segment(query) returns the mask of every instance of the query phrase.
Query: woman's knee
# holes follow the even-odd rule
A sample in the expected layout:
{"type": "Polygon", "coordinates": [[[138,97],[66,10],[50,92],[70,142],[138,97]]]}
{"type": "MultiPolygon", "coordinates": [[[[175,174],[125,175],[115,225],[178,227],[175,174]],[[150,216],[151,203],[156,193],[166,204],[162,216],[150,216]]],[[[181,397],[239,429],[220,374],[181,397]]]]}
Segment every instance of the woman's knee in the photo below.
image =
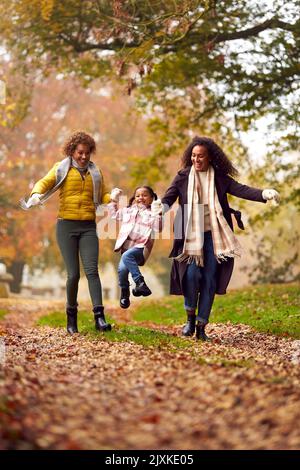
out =
{"type": "Polygon", "coordinates": [[[207,285],[212,286],[216,285],[216,280],[217,276],[216,274],[216,270],[212,269],[213,270],[206,270],[204,274],[204,279],[207,285]]]}
{"type": "Polygon", "coordinates": [[[79,273],[73,272],[75,273],[68,273],[68,274],[67,278],[68,282],[73,284],[74,282],[74,284],[79,282],[80,278],[80,273],[79,273]]]}
{"type": "Polygon", "coordinates": [[[199,270],[191,269],[187,269],[183,279],[183,284],[186,285],[189,290],[199,290],[199,287],[202,276],[201,275],[201,271],[199,270]]]}
{"type": "Polygon", "coordinates": [[[212,295],[214,294],[216,290],[217,284],[216,276],[205,277],[204,288],[212,295]]]}
{"type": "Polygon", "coordinates": [[[85,271],[86,278],[89,279],[94,279],[99,277],[99,273],[97,268],[93,269],[89,269],[85,271]]]}

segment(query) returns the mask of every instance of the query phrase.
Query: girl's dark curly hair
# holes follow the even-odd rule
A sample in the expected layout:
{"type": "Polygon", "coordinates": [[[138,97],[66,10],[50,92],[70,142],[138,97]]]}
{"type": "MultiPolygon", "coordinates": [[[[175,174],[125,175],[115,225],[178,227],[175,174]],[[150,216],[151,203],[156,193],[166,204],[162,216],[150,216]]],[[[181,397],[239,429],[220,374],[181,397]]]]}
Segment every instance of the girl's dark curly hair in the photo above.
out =
{"type": "Polygon", "coordinates": [[[234,176],[238,175],[238,171],[233,165],[222,149],[211,139],[207,137],[203,137],[195,136],[184,152],[182,159],[182,168],[192,166],[192,162],[191,157],[193,148],[197,145],[205,146],[207,148],[210,159],[210,163],[214,168],[216,172],[227,175],[234,176]]]}
{"type": "Polygon", "coordinates": [[[63,146],[62,150],[64,155],[67,156],[73,156],[74,153],[77,147],[77,145],[81,144],[85,144],[89,147],[91,155],[92,153],[93,155],[96,151],[96,145],[95,141],[91,136],[84,132],[80,131],[73,133],[66,141],[63,146]]]}
{"type": "Polygon", "coordinates": [[[142,185],[144,186],[140,186],[135,189],[133,195],[129,200],[128,206],[126,207],[130,207],[132,204],[135,198],[136,192],[138,189],[142,189],[142,188],[146,189],[149,193],[153,200],[157,200],[157,195],[153,190],[151,187],[142,185]]]}

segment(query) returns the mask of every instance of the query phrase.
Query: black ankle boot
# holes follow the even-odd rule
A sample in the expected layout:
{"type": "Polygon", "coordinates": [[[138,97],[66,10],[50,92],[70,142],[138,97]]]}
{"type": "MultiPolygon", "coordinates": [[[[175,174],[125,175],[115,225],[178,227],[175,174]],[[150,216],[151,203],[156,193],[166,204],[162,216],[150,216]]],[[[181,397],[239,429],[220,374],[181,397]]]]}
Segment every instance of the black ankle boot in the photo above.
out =
{"type": "Polygon", "coordinates": [[[105,319],[104,312],[104,308],[103,306],[99,306],[94,308],[93,309],[95,321],[95,326],[96,330],[101,331],[109,331],[111,330],[111,326],[108,322],[107,324],[105,319]]]}
{"type": "Polygon", "coordinates": [[[211,340],[205,333],[205,328],[206,324],[199,322],[197,322],[196,329],[196,339],[198,340],[207,341],[211,341],[211,340]]]}
{"type": "Polygon", "coordinates": [[[75,308],[67,307],[66,311],[67,317],[67,332],[70,334],[78,333],[77,320],[77,315],[78,311],[76,307],[75,308]]]}
{"type": "Polygon", "coordinates": [[[136,282],[136,287],[132,290],[132,294],[137,297],[140,296],[148,296],[152,294],[151,290],[149,288],[146,284],[143,277],[136,282]]]}
{"type": "Polygon", "coordinates": [[[130,289],[128,288],[121,288],[120,303],[121,308],[126,309],[130,306],[130,299],[129,301],[130,295],[130,289]]]}
{"type": "Polygon", "coordinates": [[[196,316],[194,311],[192,312],[187,312],[187,322],[184,326],[182,330],[182,335],[187,336],[193,336],[193,335],[195,331],[196,316]]]}

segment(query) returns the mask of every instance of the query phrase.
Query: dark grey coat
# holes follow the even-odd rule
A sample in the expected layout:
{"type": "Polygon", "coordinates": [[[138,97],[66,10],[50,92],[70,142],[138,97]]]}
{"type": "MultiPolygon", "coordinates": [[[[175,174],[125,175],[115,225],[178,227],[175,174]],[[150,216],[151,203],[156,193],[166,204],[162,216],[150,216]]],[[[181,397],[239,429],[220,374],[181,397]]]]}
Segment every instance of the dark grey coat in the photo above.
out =
{"type": "MultiPolygon", "coordinates": [[[[174,223],[174,241],[172,250],[169,256],[171,258],[175,257],[182,253],[184,243],[186,219],[181,215],[184,213],[184,208],[187,204],[187,197],[188,179],[191,168],[191,166],[179,171],[162,199],[162,203],[171,207],[178,198],[179,206],[174,223]]],[[[231,215],[233,212],[237,219],[238,225],[243,228],[239,212],[230,208],[227,199],[227,193],[244,199],[266,203],[262,196],[262,190],[243,185],[237,182],[229,176],[215,173],[215,183],[219,201],[223,210],[223,214],[231,229],[233,230],[231,215]]],[[[234,264],[234,259],[230,258],[226,261],[218,264],[217,273],[217,294],[226,294],[226,290],[231,278],[234,264]]],[[[182,295],[182,280],[187,267],[187,263],[173,260],[170,278],[170,294],[178,295],[182,295]]]]}

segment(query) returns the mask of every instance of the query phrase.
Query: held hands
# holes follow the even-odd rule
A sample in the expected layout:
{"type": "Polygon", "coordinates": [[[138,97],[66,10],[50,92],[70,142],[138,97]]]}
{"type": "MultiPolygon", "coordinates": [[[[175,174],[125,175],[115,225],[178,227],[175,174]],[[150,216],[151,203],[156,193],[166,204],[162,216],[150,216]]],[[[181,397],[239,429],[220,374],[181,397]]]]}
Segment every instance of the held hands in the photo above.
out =
{"type": "Polygon", "coordinates": [[[160,199],[156,199],[158,200],[154,200],[151,205],[151,215],[155,217],[161,214],[162,214],[163,210],[163,206],[160,199]]]}
{"type": "Polygon", "coordinates": [[[272,201],[273,205],[279,205],[280,198],[279,194],[276,190],[272,189],[265,189],[262,191],[262,195],[263,199],[272,201]]]}
{"type": "Polygon", "coordinates": [[[41,204],[40,198],[41,196],[41,194],[37,193],[35,193],[28,199],[27,204],[28,207],[35,206],[41,204]]]}
{"type": "Polygon", "coordinates": [[[40,198],[42,195],[38,193],[34,193],[28,200],[27,203],[24,198],[19,201],[19,203],[20,207],[24,210],[27,210],[34,206],[39,205],[43,204],[42,203],[40,200],[40,198]]]}
{"type": "Polygon", "coordinates": [[[111,201],[116,202],[118,202],[119,198],[123,191],[122,190],[118,188],[114,188],[114,190],[113,188],[110,194],[111,201]]]}

